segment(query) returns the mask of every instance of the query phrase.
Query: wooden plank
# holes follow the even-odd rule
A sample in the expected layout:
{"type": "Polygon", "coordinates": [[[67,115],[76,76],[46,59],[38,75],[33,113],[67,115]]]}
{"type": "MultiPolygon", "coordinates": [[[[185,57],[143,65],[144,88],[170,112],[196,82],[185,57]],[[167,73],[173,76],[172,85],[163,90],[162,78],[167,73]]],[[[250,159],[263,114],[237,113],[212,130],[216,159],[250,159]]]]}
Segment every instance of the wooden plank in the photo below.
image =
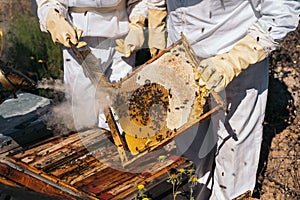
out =
{"type": "Polygon", "coordinates": [[[33,160],[31,161],[35,161],[29,164],[31,165],[38,169],[42,169],[45,171],[47,171],[60,165],[64,165],[63,164],[81,156],[88,152],[86,148],[82,146],[80,147],[76,147],[71,149],[65,148],[59,151],[53,153],[49,156],[45,157],[43,157],[37,161],[33,160]]]}
{"type": "Polygon", "coordinates": [[[0,176],[0,183],[4,183],[3,184],[15,187],[20,187],[18,184],[12,181],[7,179],[7,178],[2,177],[4,176],[0,176]]]}
{"type": "Polygon", "coordinates": [[[122,171],[122,166],[113,166],[119,168],[113,168],[107,165],[120,164],[119,155],[115,145],[106,139],[106,135],[102,135],[95,131],[91,131],[83,134],[80,140],[78,134],[74,134],[61,138],[49,139],[47,143],[43,143],[39,146],[35,146],[22,152],[13,154],[7,157],[8,161],[25,170],[30,171],[29,174],[16,169],[9,166],[1,172],[2,176],[23,186],[33,189],[37,184],[41,185],[36,191],[69,199],[81,197],[78,199],[125,199],[136,194],[136,188],[134,188],[134,183],[140,183],[147,184],[152,183],[154,179],[161,179],[166,172],[165,170],[169,169],[185,162],[181,160],[177,161],[170,159],[162,163],[157,162],[157,154],[152,154],[134,162],[122,171]],[[10,170],[20,172],[16,177],[14,174],[7,175],[4,171],[10,170]],[[51,162],[37,168],[36,163],[51,161],[51,162]],[[90,146],[93,151],[87,151],[83,143],[90,146]],[[129,169],[138,169],[139,173],[132,173],[129,169]],[[30,161],[30,156],[36,156],[36,160],[30,161]],[[105,149],[99,149],[99,144],[105,145],[100,147],[105,149]],[[47,187],[44,185],[48,185],[49,189],[42,189],[47,187]],[[24,179],[20,178],[22,174],[24,179]]]}
{"type": "Polygon", "coordinates": [[[32,157],[31,155],[29,158],[25,157],[21,161],[29,164],[39,169],[42,169],[46,171],[55,168],[55,167],[66,163],[88,153],[88,151],[83,144],[87,144],[91,147],[92,146],[100,146],[107,141],[103,140],[107,137],[101,131],[97,131],[93,130],[83,135],[80,140],[75,139],[73,142],[68,140],[67,139],[65,143],[61,144],[60,143],[56,145],[41,151],[41,154],[37,153],[32,157]]]}
{"type": "Polygon", "coordinates": [[[92,133],[97,131],[93,130],[90,130],[85,132],[78,134],[80,133],[74,133],[70,135],[66,136],[65,135],[61,136],[53,137],[52,139],[39,145],[34,147],[30,147],[30,149],[24,149],[24,152],[20,153],[17,153],[17,154],[13,156],[15,159],[21,159],[27,156],[38,155],[38,156],[42,156],[46,154],[48,154],[52,152],[60,149],[67,145],[81,140],[81,138],[84,138],[92,132],[92,133]]]}
{"type": "Polygon", "coordinates": [[[128,195],[137,191],[136,190],[134,187],[134,184],[137,183],[141,182],[141,177],[137,176],[132,179],[131,179],[130,183],[126,182],[121,183],[112,189],[103,193],[99,194],[98,196],[103,198],[103,197],[107,196],[111,197],[108,199],[130,199],[132,198],[128,198],[128,195]],[[124,193],[125,191],[129,191],[128,192],[124,193]],[[119,194],[122,193],[122,195],[119,194]]]}
{"type": "Polygon", "coordinates": [[[89,166],[81,171],[80,170],[79,174],[73,174],[73,176],[68,176],[67,178],[67,182],[71,183],[69,184],[74,184],[94,174],[98,172],[104,173],[102,172],[109,168],[105,165],[100,165],[97,163],[92,164],[94,165],[89,166]]]}
{"type": "MultiPolygon", "coordinates": [[[[74,197],[76,197],[75,199],[85,199],[98,200],[98,199],[88,193],[78,190],[76,188],[62,180],[50,175],[45,172],[25,164],[21,162],[17,162],[13,160],[8,158],[10,160],[2,160],[0,164],[4,165],[3,164],[8,166],[8,169],[3,171],[15,171],[20,172],[20,176],[24,175],[24,181],[22,182],[23,179],[19,180],[19,178],[16,178],[14,174],[11,175],[12,179],[10,180],[12,180],[31,189],[35,190],[34,186],[40,182],[44,183],[52,187],[56,190],[60,191],[60,193],[62,193],[66,194],[71,197],[73,197],[69,199],[74,199],[74,197]],[[29,184],[23,184],[23,182],[25,183],[32,182],[30,181],[36,182],[38,182],[33,184],[35,185],[29,184]]],[[[43,189],[42,193],[49,194],[51,195],[47,189],[43,189]]],[[[10,178],[5,173],[4,177],[10,178]]],[[[0,169],[0,175],[3,175],[1,174],[1,170],[0,169]]],[[[1,165],[0,168],[1,169],[1,165]]]]}
{"type": "MultiPolygon", "coordinates": [[[[183,168],[191,166],[191,164],[189,161],[188,165],[186,162],[187,160],[183,158],[179,158],[176,162],[172,162],[172,164],[164,166],[160,170],[153,174],[149,174],[149,176],[145,177],[144,178],[141,174],[138,179],[134,181],[137,181],[132,183],[142,184],[146,186],[146,187],[150,189],[150,188],[157,184],[152,181],[156,180],[160,180],[160,182],[163,178],[164,180],[168,177],[166,175],[171,168],[178,168],[179,166],[183,168]]],[[[112,190],[108,191],[108,193],[113,195],[112,200],[116,200],[121,199],[125,196],[128,199],[133,199],[137,192],[136,188],[131,185],[131,187],[129,186],[126,187],[126,182],[124,186],[123,184],[118,187],[113,188],[112,190]]]]}
{"type": "Polygon", "coordinates": [[[20,149],[21,148],[19,144],[14,140],[12,139],[8,139],[10,140],[6,140],[8,141],[4,143],[4,142],[1,143],[0,152],[0,157],[4,157],[9,154],[8,153],[8,152],[18,149],[20,149]]]}
{"type": "Polygon", "coordinates": [[[128,151],[127,145],[125,140],[121,135],[121,133],[120,133],[116,123],[113,117],[113,114],[110,108],[108,108],[104,110],[105,115],[108,122],[109,127],[111,131],[112,136],[115,144],[116,144],[118,152],[119,152],[120,159],[122,164],[128,162],[128,158],[126,152],[127,151],[128,151]]]}
{"type": "Polygon", "coordinates": [[[89,166],[93,164],[93,163],[97,161],[93,156],[91,156],[87,155],[85,160],[81,159],[75,160],[75,161],[68,164],[59,166],[52,171],[48,172],[55,176],[59,178],[61,178],[67,174],[71,174],[72,171],[79,171],[79,168],[83,169],[84,168],[88,165],[89,166]]]}
{"type": "Polygon", "coordinates": [[[12,156],[10,156],[17,160],[20,159],[25,158],[23,157],[34,155],[39,152],[45,149],[49,148],[58,143],[64,140],[69,137],[78,137],[77,134],[71,134],[73,135],[65,136],[54,137],[47,141],[45,141],[37,146],[37,145],[29,147],[28,149],[24,149],[18,152],[19,151],[14,152],[12,156]]]}
{"type": "Polygon", "coordinates": [[[147,184],[152,182],[154,180],[164,176],[171,168],[176,168],[178,165],[183,163],[185,161],[182,159],[178,161],[180,163],[172,163],[171,165],[165,166],[155,173],[153,174],[149,173],[147,177],[139,176],[139,179],[135,180],[129,187],[125,185],[127,183],[123,183],[117,187],[113,188],[112,190],[108,191],[108,193],[113,195],[114,197],[110,199],[121,199],[122,196],[126,196],[129,200],[130,195],[133,199],[133,195],[135,195],[137,194],[137,190],[134,186],[133,188],[133,183],[146,185],[147,188],[148,186],[147,184]]]}
{"type": "Polygon", "coordinates": [[[10,180],[18,183],[28,188],[30,188],[34,190],[35,191],[48,194],[54,196],[62,198],[75,199],[77,199],[75,197],[68,194],[58,189],[53,187],[50,185],[45,183],[45,182],[37,180],[30,176],[20,171],[11,168],[5,164],[1,163],[0,164],[0,174],[10,180]]]}
{"type": "Polygon", "coordinates": [[[127,182],[131,182],[134,178],[138,176],[138,174],[131,173],[117,170],[109,168],[107,168],[107,169],[96,174],[91,177],[80,182],[80,185],[82,185],[82,187],[80,187],[81,190],[90,192],[94,192],[94,194],[104,193],[109,190],[110,190],[115,187],[122,183],[127,182]],[[98,188],[95,192],[94,188],[98,188]]]}

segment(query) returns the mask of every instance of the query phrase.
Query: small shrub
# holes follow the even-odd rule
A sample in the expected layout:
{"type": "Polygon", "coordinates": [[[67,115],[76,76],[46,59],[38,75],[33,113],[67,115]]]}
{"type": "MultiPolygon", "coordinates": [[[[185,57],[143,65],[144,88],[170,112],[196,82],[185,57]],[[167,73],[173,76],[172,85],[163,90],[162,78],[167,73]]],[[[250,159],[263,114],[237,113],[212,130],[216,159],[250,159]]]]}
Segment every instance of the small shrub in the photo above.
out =
{"type": "Polygon", "coordinates": [[[57,78],[61,75],[63,62],[62,57],[62,51],[60,46],[53,43],[49,34],[41,32],[39,25],[38,20],[32,13],[28,13],[19,16],[15,16],[9,23],[9,30],[7,34],[7,39],[9,44],[8,57],[7,55],[9,64],[20,71],[36,81],[42,78],[57,78]]]}

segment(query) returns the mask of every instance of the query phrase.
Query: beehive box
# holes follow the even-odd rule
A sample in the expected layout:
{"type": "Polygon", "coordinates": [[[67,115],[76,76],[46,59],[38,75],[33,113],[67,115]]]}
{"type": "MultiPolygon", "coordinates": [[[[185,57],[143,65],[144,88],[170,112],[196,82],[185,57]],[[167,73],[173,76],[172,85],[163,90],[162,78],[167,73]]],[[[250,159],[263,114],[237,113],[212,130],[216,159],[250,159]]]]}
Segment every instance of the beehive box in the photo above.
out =
{"type": "MultiPolygon", "coordinates": [[[[64,136],[57,136],[25,150],[13,152],[1,160],[0,167],[0,181],[4,180],[44,193],[65,199],[132,199],[138,194],[133,184],[145,184],[149,189],[167,180],[167,172],[172,168],[189,168],[193,164],[186,159],[175,156],[174,148],[168,149],[164,147],[174,138],[217,110],[218,106],[206,113],[202,114],[203,99],[207,95],[207,91],[199,95],[199,89],[193,78],[193,68],[197,62],[186,40],[180,40],[160,54],[147,62],[114,86],[115,90],[111,107],[118,116],[118,119],[125,133],[117,133],[116,122],[112,112],[106,112],[107,120],[110,126],[111,132],[107,132],[102,129],[93,129],[64,136]],[[158,162],[158,157],[165,154],[168,158],[162,162],[158,162]],[[143,112],[137,112],[145,106],[147,114],[143,112]],[[143,144],[142,149],[137,145],[143,144]]],[[[96,87],[99,79],[97,72],[90,78],[96,87]]]]}
{"type": "Polygon", "coordinates": [[[0,166],[0,182],[7,184],[29,188],[35,191],[47,194],[64,199],[132,199],[137,195],[137,191],[133,184],[144,184],[148,190],[167,179],[166,172],[172,168],[190,167],[191,163],[183,158],[176,157],[166,150],[164,152],[167,158],[164,162],[157,162],[157,155],[153,155],[136,162],[124,169],[120,166],[114,166],[114,160],[118,160],[119,156],[114,145],[110,141],[109,134],[101,129],[97,129],[63,136],[56,136],[33,146],[29,148],[12,152],[1,159],[0,166]],[[83,145],[88,143],[89,146],[83,145]]]}

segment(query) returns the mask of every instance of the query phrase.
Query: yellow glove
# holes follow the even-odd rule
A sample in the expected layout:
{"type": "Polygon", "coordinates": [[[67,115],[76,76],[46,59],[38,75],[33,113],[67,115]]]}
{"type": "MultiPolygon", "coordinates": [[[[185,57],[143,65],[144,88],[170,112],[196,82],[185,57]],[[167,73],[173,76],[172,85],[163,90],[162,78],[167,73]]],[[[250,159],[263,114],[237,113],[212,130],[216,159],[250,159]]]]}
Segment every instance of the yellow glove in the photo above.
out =
{"type": "Polygon", "coordinates": [[[263,47],[250,35],[247,35],[242,39],[227,53],[215,56],[201,61],[199,66],[195,68],[194,77],[196,81],[199,81],[199,85],[206,85],[207,89],[212,89],[218,92],[222,91],[232,80],[235,77],[239,75],[242,71],[246,69],[251,65],[257,63],[268,57],[263,47]]]}
{"type": "Polygon", "coordinates": [[[84,42],[78,42],[78,41],[82,34],[82,30],[78,30],[75,26],[74,28],[57,9],[50,9],[48,15],[47,14],[46,24],[47,30],[50,32],[53,42],[57,42],[62,44],[67,47],[70,47],[70,42],[75,45],[79,48],[84,46],[87,44],[84,42]]]}
{"type": "Polygon", "coordinates": [[[149,39],[148,43],[150,51],[152,57],[158,54],[159,52],[159,50],[165,49],[166,45],[165,32],[165,28],[166,24],[164,20],[167,15],[167,11],[165,10],[160,10],[148,9],[148,19],[149,35],[149,39]]]}
{"type": "Polygon", "coordinates": [[[130,18],[129,28],[129,32],[125,38],[125,40],[121,39],[117,39],[116,42],[117,46],[114,48],[118,51],[124,54],[125,57],[129,57],[133,52],[141,48],[144,42],[144,32],[143,30],[145,22],[145,17],[143,16],[135,16],[130,18]]]}

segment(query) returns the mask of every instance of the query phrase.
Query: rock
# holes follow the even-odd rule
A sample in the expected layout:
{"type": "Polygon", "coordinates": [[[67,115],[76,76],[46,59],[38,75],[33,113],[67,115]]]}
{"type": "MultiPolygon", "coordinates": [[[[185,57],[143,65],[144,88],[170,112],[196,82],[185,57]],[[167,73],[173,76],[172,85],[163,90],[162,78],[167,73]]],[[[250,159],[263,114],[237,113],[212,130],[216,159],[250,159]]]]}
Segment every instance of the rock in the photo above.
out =
{"type": "Polygon", "coordinates": [[[16,95],[19,98],[13,99],[9,99],[4,102],[4,103],[0,105],[0,115],[4,118],[9,118],[28,114],[42,107],[44,107],[50,104],[50,100],[46,98],[28,93],[20,93],[16,95]]]}
{"type": "Polygon", "coordinates": [[[0,105],[0,154],[21,146],[22,147],[31,144],[47,137],[51,135],[51,132],[47,128],[42,119],[41,116],[47,113],[50,105],[50,100],[46,98],[28,93],[20,92],[22,93],[17,94],[18,98],[14,99],[9,99],[4,102],[0,105]]]}

